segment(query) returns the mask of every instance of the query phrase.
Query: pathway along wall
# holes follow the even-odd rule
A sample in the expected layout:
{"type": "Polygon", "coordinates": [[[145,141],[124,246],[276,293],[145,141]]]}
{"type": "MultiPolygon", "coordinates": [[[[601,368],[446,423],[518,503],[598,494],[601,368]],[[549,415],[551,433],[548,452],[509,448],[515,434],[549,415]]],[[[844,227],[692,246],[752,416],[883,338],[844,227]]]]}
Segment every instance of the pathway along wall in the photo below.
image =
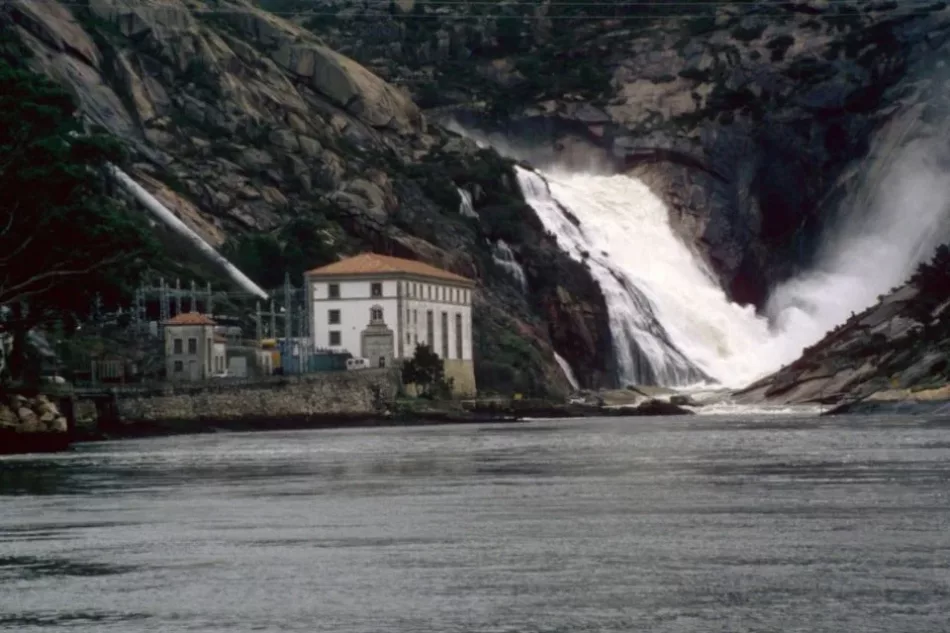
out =
{"type": "Polygon", "coordinates": [[[398,391],[399,377],[395,370],[364,370],[360,371],[292,376],[256,384],[231,385],[210,383],[199,386],[185,385],[170,387],[160,394],[118,394],[118,416],[123,423],[188,422],[233,422],[267,420],[302,420],[334,417],[371,416],[380,414],[394,401],[398,391]]]}

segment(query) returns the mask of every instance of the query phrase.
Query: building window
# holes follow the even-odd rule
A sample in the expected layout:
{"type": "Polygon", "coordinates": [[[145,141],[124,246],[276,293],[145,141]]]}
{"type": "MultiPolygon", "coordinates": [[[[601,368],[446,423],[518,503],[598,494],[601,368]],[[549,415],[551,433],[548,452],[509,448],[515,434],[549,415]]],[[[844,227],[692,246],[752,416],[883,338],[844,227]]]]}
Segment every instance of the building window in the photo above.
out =
{"type": "Polygon", "coordinates": [[[341,331],[329,331],[329,346],[341,346],[341,331]]]}
{"type": "Polygon", "coordinates": [[[379,359],[379,367],[381,368],[385,368],[386,364],[386,358],[382,355],[379,359]]]}
{"type": "Polygon", "coordinates": [[[379,324],[383,323],[383,308],[378,306],[373,306],[370,311],[370,322],[374,324],[379,324]]]}
{"type": "Polygon", "coordinates": [[[462,315],[458,313],[455,316],[455,331],[456,353],[456,358],[461,359],[463,358],[463,347],[462,324],[462,315]]]}
{"type": "Polygon", "coordinates": [[[188,354],[197,354],[197,338],[188,338],[188,354]]]}
{"type": "Polygon", "coordinates": [[[448,313],[443,311],[441,314],[441,338],[442,358],[445,359],[449,358],[449,330],[448,313]]]}
{"type": "Polygon", "coordinates": [[[328,311],[328,323],[332,325],[339,324],[340,322],[340,316],[341,312],[337,309],[328,311]]]}
{"type": "Polygon", "coordinates": [[[340,287],[338,283],[330,283],[328,286],[328,297],[331,299],[340,299],[340,287]]]}
{"type": "Polygon", "coordinates": [[[412,334],[409,332],[407,332],[406,341],[407,344],[411,344],[412,340],[412,334]]]}
{"type": "Polygon", "coordinates": [[[412,317],[413,326],[416,327],[418,323],[418,311],[414,309],[413,312],[413,319],[412,317]]]}
{"type": "Polygon", "coordinates": [[[434,340],[434,314],[432,310],[428,310],[426,315],[427,321],[426,328],[427,326],[427,333],[426,344],[429,345],[430,349],[434,348],[435,341],[434,340]]]}
{"type": "Polygon", "coordinates": [[[373,282],[371,285],[371,297],[377,298],[383,296],[382,286],[382,282],[373,282]]]}
{"type": "Polygon", "coordinates": [[[175,373],[181,373],[183,370],[183,362],[181,361],[174,361],[174,364],[173,369],[175,373]]]}
{"type": "Polygon", "coordinates": [[[173,342],[173,354],[183,354],[183,340],[179,338],[175,338],[173,342]]]}

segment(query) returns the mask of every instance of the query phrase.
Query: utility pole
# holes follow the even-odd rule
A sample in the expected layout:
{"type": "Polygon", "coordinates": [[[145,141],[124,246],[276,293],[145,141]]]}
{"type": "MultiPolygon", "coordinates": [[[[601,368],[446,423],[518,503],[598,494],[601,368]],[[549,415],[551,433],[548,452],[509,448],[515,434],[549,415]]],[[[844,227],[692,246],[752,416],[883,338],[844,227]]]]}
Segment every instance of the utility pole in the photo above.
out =
{"type": "Polygon", "coordinates": [[[193,279],[191,282],[191,295],[190,302],[191,300],[190,309],[191,312],[200,312],[198,305],[197,298],[196,282],[193,279]]]}
{"type": "Polygon", "coordinates": [[[276,338],[276,317],[274,300],[271,298],[270,305],[270,325],[269,338],[276,338]]]}
{"type": "Polygon", "coordinates": [[[160,286],[159,290],[160,298],[160,323],[166,322],[170,317],[170,307],[166,284],[165,283],[164,278],[160,278],[160,286]]]}
{"type": "Polygon", "coordinates": [[[255,326],[255,340],[258,345],[262,339],[261,326],[261,312],[260,301],[256,301],[255,326]]]}
{"type": "Polygon", "coordinates": [[[210,282],[207,282],[206,289],[206,312],[212,319],[214,314],[213,309],[213,296],[210,282]]]}
{"type": "Polygon", "coordinates": [[[182,304],[181,300],[182,296],[181,290],[180,279],[176,279],[176,285],[174,293],[176,311],[176,315],[181,314],[182,312],[182,304]]]}
{"type": "Polygon", "coordinates": [[[291,285],[289,272],[285,272],[284,287],[284,301],[285,305],[284,326],[284,336],[289,346],[290,340],[293,335],[292,308],[291,285]]]}

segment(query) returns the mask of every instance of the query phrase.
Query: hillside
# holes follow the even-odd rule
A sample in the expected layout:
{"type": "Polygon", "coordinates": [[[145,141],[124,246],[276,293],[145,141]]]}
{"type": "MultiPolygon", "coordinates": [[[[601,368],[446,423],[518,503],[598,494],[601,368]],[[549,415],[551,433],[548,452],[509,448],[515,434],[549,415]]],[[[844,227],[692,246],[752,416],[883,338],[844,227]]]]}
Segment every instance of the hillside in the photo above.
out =
{"type": "Polygon", "coordinates": [[[563,354],[585,387],[614,386],[616,361],[605,298],[585,264],[567,258],[522,197],[509,160],[449,131],[458,125],[509,145],[538,165],[597,166],[636,175],[667,203],[673,229],[708,264],[732,300],[762,308],[775,285],[813,264],[829,231],[846,218],[859,222],[881,195],[876,189],[909,147],[942,153],[950,132],[950,10],[945,2],[834,1],[706,3],[659,2],[376,2],[288,0],[89,0],[81,2],[6,0],[2,23],[34,52],[28,64],[71,89],[89,120],[119,136],[133,153],[132,175],[262,285],[274,288],[284,276],[367,248],[433,263],[476,278],[476,374],[485,389],[564,393],[569,387],[553,353],[563,354]],[[498,260],[502,239],[525,270],[526,288],[498,260]],[[459,188],[471,196],[477,218],[462,213],[459,188]]]}
{"type": "Polygon", "coordinates": [[[901,146],[914,139],[945,138],[949,90],[950,14],[946,3],[915,0],[897,2],[805,0],[791,3],[760,0],[730,3],[686,2],[448,2],[407,0],[388,6],[342,0],[316,5],[298,0],[260,0],[261,4],[279,10],[394,83],[409,88],[418,103],[441,121],[457,120],[529,147],[534,160],[609,165],[640,177],[667,201],[676,231],[709,262],[734,300],[761,306],[771,287],[810,263],[828,226],[868,184],[867,175],[881,175],[899,158],[901,146]]]}
{"type": "Polygon", "coordinates": [[[602,295],[581,264],[570,261],[543,232],[522,200],[508,162],[430,124],[408,96],[298,26],[243,2],[189,2],[177,0],[91,0],[88,4],[21,1],[4,3],[3,28],[14,30],[33,53],[28,65],[66,86],[77,98],[88,121],[119,136],[133,153],[132,176],[216,247],[237,258],[236,262],[265,287],[278,286],[286,268],[294,273],[367,248],[430,262],[480,280],[475,299],[476,361],[479,383],[486,389],[565,392],[569,384],[552,356],[555,348],[575,367],[584,367],[588,386],[610,383],[610,338],[602,295]],[[531,288],[528,294],[492,258],[492,244],[502,238],[525,244],[519,255],[531,288]],[[461,215],[459,187],[470,192],[479,221],[461,215]]]}
{"type": "Polygon", "coordinates": [[[804,352],[801,358],[783,369],[736,394],[737,402],[769,402],[777,404],[800,404],[805,403],[848,404],[860,402],[903,402],[917,400],[950,401],[950,312],[950,248],[942,246],[932,261],[919,267],[910,282],[881,297],[876,305],[853,317],[804,352]]]}

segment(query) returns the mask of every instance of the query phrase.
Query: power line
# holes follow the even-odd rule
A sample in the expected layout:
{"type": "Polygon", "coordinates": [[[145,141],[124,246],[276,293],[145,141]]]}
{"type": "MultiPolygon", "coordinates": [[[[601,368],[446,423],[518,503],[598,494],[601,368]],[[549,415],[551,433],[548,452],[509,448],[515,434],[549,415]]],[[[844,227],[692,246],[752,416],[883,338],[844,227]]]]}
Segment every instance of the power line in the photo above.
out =
{"type": "MultiPolygon", "coordinates": [[[[394,14],[382,9],[364,10],[349,13],[345,6],[338,12],[299,10],[291,11],[269,11],[263,8],[234,6],[229,8],[188,10],[195,15],[222,15],[259,14],[283,17],[331,17],[341,20],[378,18],[396,20],[477,20],[487,18],[497,18],[531,20],[605,20],[609,19],[644,20],[703,18],[711,17],[710,13],[687,13],[620,15],[615,14],[537,15],[505,15],[465,14],[434,11],[426,14],[394,14]]],[[[741,3],[711,2],[651,4],[642,2],[622,1],[617,3],[601,2],[594,3],[572,2],[557,2],[539,6],[563,6],[605,9],[609,8],[642,7],[704,6],[741,9],[748,6],[750,16],[763,17],[773,16],[787,17],[790,13],[797,14],[794,10],[795,4],[768,6],[741,3]]],[[[927,16],[946,10],[945,2],[937,0],[930,2],[926,0],[912,6],[905,5],[891,9],[878,9],[871,6],[860,12],[805,14],[800,15],[807,16],[814,15],[826,19],[884,15],[895,17],[927,16]]],[[[432,6],[477,6],[522,7],[526,4],[505,5],[485,2],[466,3],[441,1],[445,4],[426,3],[432,6]]],[[[89,7],[86,3],[68,0],[30,0],[34,2],[55,2],[61,6],[83,8],[89,7]]],[[[143,6],[135,7],[133,11],[164,11],[164,7],[143,6]]],[[[835,6],[854,6],[850,0],[826,0],[835,6]]]]}

